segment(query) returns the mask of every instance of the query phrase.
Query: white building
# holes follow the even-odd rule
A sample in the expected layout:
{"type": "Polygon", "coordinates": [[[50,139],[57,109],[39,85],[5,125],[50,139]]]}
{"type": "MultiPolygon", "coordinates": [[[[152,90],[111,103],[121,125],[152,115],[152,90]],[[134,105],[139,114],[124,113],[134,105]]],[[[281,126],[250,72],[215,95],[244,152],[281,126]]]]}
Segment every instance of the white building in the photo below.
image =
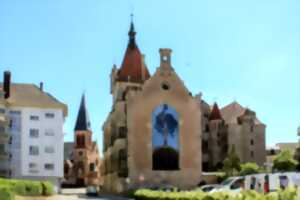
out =
{"type": "Polygon", "coordinates": [[[67,115],[67,106],[59,101],[49,94],[43,91],[42,84],[40,88],[32,84],[10,84],[10,74],[6,73],[4,77],[4,82],[2,86],[4,92],[10,94],[6,96],[6,100],[8,103],[8,115],[10,119],[10,131],[11,137],[10,142],[10,177],[15,178],[37,180],[47,180],[53,182],[58,188],[60,184],[60,178],[63,178],[63,147],[64,143],[63,138],[63,128],[64,120],[67,115]]]}

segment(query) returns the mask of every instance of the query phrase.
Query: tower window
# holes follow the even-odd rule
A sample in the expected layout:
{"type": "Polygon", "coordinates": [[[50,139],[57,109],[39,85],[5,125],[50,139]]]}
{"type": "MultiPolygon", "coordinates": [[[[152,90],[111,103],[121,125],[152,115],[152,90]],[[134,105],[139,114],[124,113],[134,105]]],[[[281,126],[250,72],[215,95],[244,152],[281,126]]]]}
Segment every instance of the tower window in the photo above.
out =
{"type": "Polygon", "coordinates": [[[77,137],[77,142],[76,140],[77,144],[77,148],[85,148],[85,139],[84,135],[80,135],[78,136],[77,137]]]}
{"type": "Polygon", "coordinates": [[[255,140],[251,139],[250,144],[253,145],[254,145],[254,141],[255,140]]]}
{"type": "Polygon", "coordinates": [[[89,167],[91,172],[95,171],[95,164],[94,163],[90,163],[90,166],[89,167]]]}

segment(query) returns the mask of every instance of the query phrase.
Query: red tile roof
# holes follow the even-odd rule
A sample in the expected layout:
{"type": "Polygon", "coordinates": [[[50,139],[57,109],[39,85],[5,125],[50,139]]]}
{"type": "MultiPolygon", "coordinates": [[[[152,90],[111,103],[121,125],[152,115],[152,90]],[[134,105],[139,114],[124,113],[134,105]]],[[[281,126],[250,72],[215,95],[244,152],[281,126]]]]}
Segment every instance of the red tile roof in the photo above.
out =
{"type": "Polygon", "coordinates": [[[150,76],[149,72],[147,68],[144,64],[142,58],[142,56],[137,46],[132,48],[129,45],[126,50],[125,55],[121,67],[118,72],[118,80],[121,81],[140,82],[144,82],[144,80],[147,80],[150,76]]]}
{"type": "Polygon", "coordinates": [[[218,103],[214,103],[211,113],[209,117],[209,120],[221,120],[223,119],[221,113],[217,104],[218,103]]]}
{"type": "Polygon", "coordinates": [[[135,36],[136,32],[135,32],[133,23],[131,23],[130,30],[128,34],[129,36],[129,41],[128,45],[121,67],[118,72],[118,81],[126,81],[142,83],[150,77],[149,71],[143,62],[142,54],[141,53],[136,44],[135,40],[135,36]]]}

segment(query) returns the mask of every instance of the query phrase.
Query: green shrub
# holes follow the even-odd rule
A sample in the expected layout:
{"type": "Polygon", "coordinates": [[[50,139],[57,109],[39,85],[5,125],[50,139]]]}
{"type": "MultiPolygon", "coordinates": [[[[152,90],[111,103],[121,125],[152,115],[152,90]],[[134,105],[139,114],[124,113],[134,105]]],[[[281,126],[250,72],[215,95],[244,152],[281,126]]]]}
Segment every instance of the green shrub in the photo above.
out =
{"type": "Polygon", "coordinates": [[[16,194],[22,196],[41,196],[42,194],[42,186],[40,182],[36,181],[26,181],[20,180],[20,181],[13,183],[13,189],[16,194]]]}
{"type": "Polygon", "coordinates": [[[137,190],[134,195],[136,200],[300,200],[300,191],[293,188],[288,188],[288,189],[267,194],[262,194],[255,191],[245,191],[238,193],[222,192],[210,193],[206,193],[199,191],[177,192],[172,192],[154,191],[143,189],[137,190]]]}
{"type": "Polygon", "coordinates": [[[3,186],[2,183],[0,189],[0,194],[1,200],[13,200],[14,198],[14,194],[11,188],[12,187],[7,186],[3,186]]]}
{"type": "Polygon", "coordinates": [[[41,183],[42,185],[42,194],[45,196],[49,196],[54,194],[54,191],[53,184],[49,182],[46,181],[41,183]]]}

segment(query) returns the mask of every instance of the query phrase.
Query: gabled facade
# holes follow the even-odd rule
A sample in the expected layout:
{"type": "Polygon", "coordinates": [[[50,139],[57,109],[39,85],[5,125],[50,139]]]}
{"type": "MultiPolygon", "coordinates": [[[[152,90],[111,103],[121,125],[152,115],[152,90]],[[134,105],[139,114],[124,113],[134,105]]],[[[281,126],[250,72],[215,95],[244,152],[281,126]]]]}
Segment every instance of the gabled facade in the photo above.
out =
{"type": "Polygon", "coordinates": [[[199,107],[199,97],[193,97],[178,76],[171,65],[171,49],[160,49],[160,65],[153,76],[151,77],[135,42],[133,24],[131,24],[129,35],[129,43],[121,66],[118,70],[114,65],[111,77],[112,82],[113,108],[103,126],[104,138],[104,155],[102,169],[105,190],[119,193],[130,189],[148,185],[170,184],[183,188],[191,187],[198,184],[201,178],[201,144],[201,113],[199,107]]]}

